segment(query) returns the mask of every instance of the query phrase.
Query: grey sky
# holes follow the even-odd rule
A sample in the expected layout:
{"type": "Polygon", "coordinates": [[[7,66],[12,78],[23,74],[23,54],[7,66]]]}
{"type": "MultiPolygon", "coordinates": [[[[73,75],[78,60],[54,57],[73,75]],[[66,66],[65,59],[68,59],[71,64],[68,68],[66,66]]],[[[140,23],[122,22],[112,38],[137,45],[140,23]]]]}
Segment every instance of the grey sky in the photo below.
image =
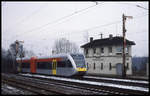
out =
{"type": "Polygon", "coordinates": [[[113,36],[119,35],[122,36],[122,15],[123,13],[128,16],[133,16],[133,19],[127,19],[126,24],[127,33],[126,34],[127,39],[133,41],[137,44],[132,47],[132,56],[148,56],[148,22],[149,17],[148,10],[144,9],[149,7],[148,2],[102,2],[98,1],[98,5],[95,6],[96,2],[1,2],[2,12],[2,48],[8,48],[10,44],[16,40],[21,40],[25,41],[24,46],[26,49],[33,50],[37,54],[42,53],[46,55],[51,54],[52,47],[55,40],[64,37],[80,46],[85,43],[84,36],[87,31],[89,32],[89,37],[93,36],[95,40],[100,38],[100,35],[97,34],[103,33],[104,38],[108,37],[109,34],[113,34],[113,36]],[[140,5],[145,8],[143,8],[140,8],[135,5],[140,5]],[[121,21],[111,25],[108,25],[117,21],[121,21]],[[89,8],[83,11],[80,10],[87,8],[89,8]],[[63,19],[60,18],[67,16],[69,16],[63,19]],[[69,17],[70,14],[74,14],[69,17]],[[102,26],[106,24],[108,26],[102,26]],[[79,12],[75,14],[74,12],[79,12]],[[93,6],[95,7],[89,7],[93,6]]]}

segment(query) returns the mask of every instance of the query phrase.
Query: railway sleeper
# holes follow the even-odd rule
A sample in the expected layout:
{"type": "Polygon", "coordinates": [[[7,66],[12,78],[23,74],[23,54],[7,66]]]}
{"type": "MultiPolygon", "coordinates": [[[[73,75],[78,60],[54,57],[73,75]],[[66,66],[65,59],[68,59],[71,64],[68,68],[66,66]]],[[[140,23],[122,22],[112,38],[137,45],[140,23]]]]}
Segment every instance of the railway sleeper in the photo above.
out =
{"type": "Polygon", "coordinates": [[[51,90],[45,90],[45,87],[43,87],[31,84],[32,83],[26,83],[28,82],[25,83],[19,82],[16,80],[10,80],[6,79],[8,80],[4,80],[4,82],[10,85],[23,89],[33,92],[37,94],[43,94],[47,95],[56,94],[56,92],[52,92],[51,90]]]}

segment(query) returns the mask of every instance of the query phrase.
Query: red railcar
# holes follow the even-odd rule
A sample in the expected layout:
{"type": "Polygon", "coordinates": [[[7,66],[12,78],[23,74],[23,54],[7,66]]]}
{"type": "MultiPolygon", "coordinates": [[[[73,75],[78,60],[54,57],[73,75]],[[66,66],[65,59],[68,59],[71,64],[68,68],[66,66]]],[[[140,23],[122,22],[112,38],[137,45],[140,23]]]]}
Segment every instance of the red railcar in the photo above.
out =
{"type": "Polygon", "coordinates": [[[19,70],[17,71],[21,72],[36,73],[44,74],[57,75],[68,76],[77,75],[81,74],[79,75],[83,75],[87,72],[84,58],[84,56],[80,54],[60,54],[62,55],[57,55],[49,57],[39,57],[23,58],[22,60],[20,59],[17,60],[19,66],[18,67],[19,70]]]}

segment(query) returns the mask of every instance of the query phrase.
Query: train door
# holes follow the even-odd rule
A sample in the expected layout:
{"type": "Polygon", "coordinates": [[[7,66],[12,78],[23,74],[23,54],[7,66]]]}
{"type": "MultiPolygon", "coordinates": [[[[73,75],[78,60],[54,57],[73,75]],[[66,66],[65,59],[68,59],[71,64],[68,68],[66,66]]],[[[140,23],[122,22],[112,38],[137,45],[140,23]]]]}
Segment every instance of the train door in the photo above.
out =
{"type": "Polygon", "coordinates": [[[30,66],[30,72],[32,73],[36,73],[36,65],[35,58],[33,57],[31,57],[30,66]]]}
{"type": "Polygon", "coordinates": [[[52,62],[52,74],[55,75],[56,75],[57,63],[56,59],[53,59],[52,62]]]}

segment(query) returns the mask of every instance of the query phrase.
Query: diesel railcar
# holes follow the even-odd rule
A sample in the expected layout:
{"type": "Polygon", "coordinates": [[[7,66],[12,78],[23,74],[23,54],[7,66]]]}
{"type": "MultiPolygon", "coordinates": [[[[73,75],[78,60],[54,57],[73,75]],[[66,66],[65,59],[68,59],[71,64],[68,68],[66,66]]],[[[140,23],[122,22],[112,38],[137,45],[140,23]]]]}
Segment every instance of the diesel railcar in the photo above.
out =
{"type": "Polygon", "coordinates": [[[17,59],[18,67],[18,72],[32,73],[41,74],[51,75],[68,76],[74,76],[79,75],[81,76],[86,74],[87,70],[87,66],[85,62],[85,59],[83,54],[60,54],[56,55],[47,57],[36,57],[17,59]]]}

